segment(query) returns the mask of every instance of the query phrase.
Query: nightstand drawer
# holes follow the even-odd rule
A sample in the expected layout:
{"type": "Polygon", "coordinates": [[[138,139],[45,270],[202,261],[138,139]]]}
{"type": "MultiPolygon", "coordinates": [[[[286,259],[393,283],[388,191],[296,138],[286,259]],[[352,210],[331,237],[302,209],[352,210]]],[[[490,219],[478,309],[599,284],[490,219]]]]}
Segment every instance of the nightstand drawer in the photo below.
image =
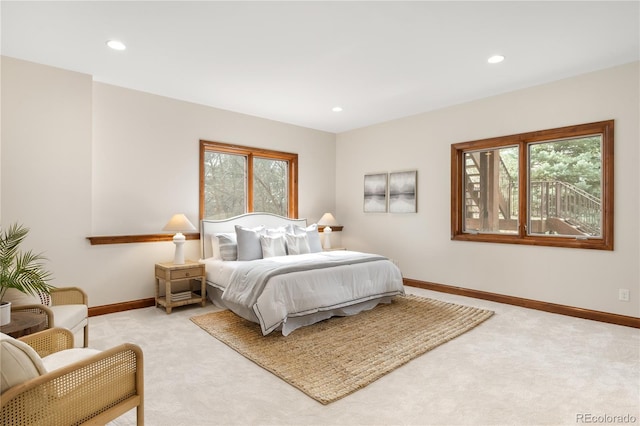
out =
{"type": "Polygon", "coordinates": [[[174,270],[170,271],[170,279],[173,280],[185,279],[193,277],[198,278],[202,277],[204,274],[204,267],[197,267],[199,268],[194,268],[178,270],[174,270]]]}

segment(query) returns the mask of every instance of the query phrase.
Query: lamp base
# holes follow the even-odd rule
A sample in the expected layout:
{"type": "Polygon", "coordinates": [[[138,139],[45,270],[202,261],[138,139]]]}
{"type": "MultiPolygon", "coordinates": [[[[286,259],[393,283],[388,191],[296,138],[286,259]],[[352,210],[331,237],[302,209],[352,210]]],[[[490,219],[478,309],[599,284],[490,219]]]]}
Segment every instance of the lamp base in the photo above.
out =
{"type": "Polygon", "coordinates": [[[323,249],[327,250],[331,249],[331,235],[332,229],[328,226],[324,228],[323,232],[324,236],[324,240],[323,249]]]}
{"type": "Polygon", "coordinates": [[[177,265],[181,265],[185,264],[184,254],[184,250],[183,246],[186,240],[185,236],[181,233],[176,233],[173,238],[173,242],[175,245],[175,251],[173,264],[177,265]]]}

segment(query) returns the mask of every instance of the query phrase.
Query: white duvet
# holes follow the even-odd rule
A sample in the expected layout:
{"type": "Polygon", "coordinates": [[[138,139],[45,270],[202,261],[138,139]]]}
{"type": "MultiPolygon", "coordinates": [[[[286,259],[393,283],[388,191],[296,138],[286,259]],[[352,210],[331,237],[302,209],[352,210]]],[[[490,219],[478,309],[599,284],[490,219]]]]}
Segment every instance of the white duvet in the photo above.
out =
{"type": "Polygon", "coordinates": [[[361,303],[404,293],[402,278],[400,271],[394,264],[384,257],[364,253],[341,250],[290,256],[281,256],[249,261],[225,261],[209,259],[203,260],[206,265],[207,281],[212,285],[222,290],[222,300],[231,310],[248,319],[259,323],[264,336],[274,330],[282,328],[288,318],[305,316],[319,312],[339,312],[344,308],[361,303]],[[252,314],[250,319],[248,313],[252,314]]]}

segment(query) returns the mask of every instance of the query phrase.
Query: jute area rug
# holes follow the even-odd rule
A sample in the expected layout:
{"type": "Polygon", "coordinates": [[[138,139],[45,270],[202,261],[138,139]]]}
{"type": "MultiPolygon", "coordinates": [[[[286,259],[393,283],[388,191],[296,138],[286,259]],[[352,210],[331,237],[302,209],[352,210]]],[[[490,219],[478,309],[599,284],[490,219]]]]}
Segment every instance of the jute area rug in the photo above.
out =
{"type": "Polygon", "coordinates": [[[296,330],[286,337],[276,331],[264,337],[258,325],[244,319],[227,310],[193,317],[192,321],[213,336],[241,354],[323,404],[328,404],[362,388],[402,365],[438,346],[470,330],[493,315],[492,311],[443,302],[412,295],[394,297],[392,304],[378,306],[371,310],[349,317],[336,317],[296,330]]]}

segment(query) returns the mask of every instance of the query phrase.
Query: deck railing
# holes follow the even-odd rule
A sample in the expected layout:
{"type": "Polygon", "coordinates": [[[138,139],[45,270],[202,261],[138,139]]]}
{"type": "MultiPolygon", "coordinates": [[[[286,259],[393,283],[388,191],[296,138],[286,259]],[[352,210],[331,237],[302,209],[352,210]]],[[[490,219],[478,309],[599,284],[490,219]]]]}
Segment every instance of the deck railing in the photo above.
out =
{"type": "Polygon", "coordinates": [[[589,235],[601,235],[601,219],[602,213],[600,200],[592,195],[569,183],[558,181],[535,181],[530,183],[530,217],[543,219],[558,218],[574,226],[583,233],[589,235]]]}

